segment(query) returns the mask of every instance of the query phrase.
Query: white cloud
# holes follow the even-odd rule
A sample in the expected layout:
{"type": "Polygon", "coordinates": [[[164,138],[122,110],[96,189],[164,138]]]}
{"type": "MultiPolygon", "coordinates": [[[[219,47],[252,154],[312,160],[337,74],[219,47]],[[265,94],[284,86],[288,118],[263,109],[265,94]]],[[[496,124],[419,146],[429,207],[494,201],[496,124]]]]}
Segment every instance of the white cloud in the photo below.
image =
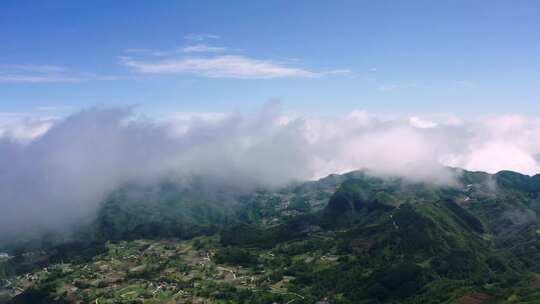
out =
{"type": "Polygon", "coordinates": [[[449,161],[450,165],[459,165],[467,168],[470,170],[475,170],[491,172],[497,172],[501,170],[512,169],[512,170],[529,174],[535,174],[540,173],[540,166],[535,156],[527,149],[514,142],[501,141],[497,140],[491,140],[479,144],[479,146],[472,148],[468,154],[462,155],[449,161]]]}
{"type": "Polygon", "coordinates": [[[218,35],[212,34],[192,34],[184,36],[184,39],[189,40],[198,41],[202,41],[212,39],[217,39],[222,38],[218,35]]]}
{"type": "Polygon", "coordinates": [[[120,78],[115,76],[98,75],[90,73],[81,73],[72,71],[64,67],[47,65],[4,65],[0,67],[0,83],[74,83],[95,80],[115,80],[120,78]]]}
{"type": "Polygon", "coordinates": [[[49,75],[34,76],[32,75],[24,75],[9,74],[5,75],[0,75],[0,82],[9,83],[41,83],[64,82],[80,82],[86,80],[85,78],[67,76],[49,75]]]}
{"type": "Polygon", "coordinates": [[[13,70],[22,71],[41,72],[62,72],[66,70],[66,68],[60,66],[48,65],[22,65],[18,64],[20,65],[6,65],[0,66],[1,71],[2,70],[13,70]]]}
{"type": "Polygon", "coordinates": [[[426,117],[416,116],[411,125],[411,117],[384,118],[364,111],[354,111],[342,117],[330,118],[307,117],[297,113],[290,115],[271,105],[256,113],[172,113],[158,121],[137,118],[124,109],[92,109],[60,119],[41,119],[17,113],[5,113],[0,115],[0,214],[0,232],[23,229],[31,222],[34,228],[60,228],[91,216],[104,196],[119,185],[130,181],[147,182],[166,176],[186,177],[192,175],[211,176],[233,185],[252,186],[279,186],[294,180],[306,180],[358,169],[366,169],[379,176],[401,176],[412,180],[443,183],[453,182],[452,175],[441,167],[446,165],[491,172],[507,169],[529,174],[540,173],[540,166],[537,157],[540,153],[540,120],[522,116],[503,116],[454,121],[443,115],[426,117]]]}
{"type": "Polygon", "coordinates": [[[461,127],[468,129],[467,142],[464,146],[465,153],[450,155],[448,161],[450,165],[462,167],[473,170],[481,170],[493,173],[502,170],[512,170],[528,174],[535,174],[540,173],[540,164],[538,158],[540,154],[540,119],[527,117],[519,115],[505,115],[479,119],[471,123],[462,123],[461,127]]]}
{"type": "Polygon", "coordinates": [[[182,48],[182,51],[186,53],[195,53],[214,52],[223,52],[229,50],[227,49],[229,48],[212,46],[200,44],[199,45],[195,45],[187,46],[182,48]]]}
{"type": "Polygon", "coordinates": [[[348,69],[333,69],[335,70],[330,70],[322,72],[320,72],[320,74],[325,75],[348,75],[352,74],[352,71],[348,69]]]}
{"type": "Polygon", "coordinates": [[[168,51],[161,51],[153,49],[152,49],[132,48],[131,49],[127,49],[123,51],[126,53],[140,55],[146,55],[159,56],[170,55],[172,51],[174,53],[178,53],[178,50],[168,51]]]}
{"type": "Polygon", "coordinates": [[[232,51],[231,49],[224,47],[205,45],[207,44],[196,44],[187,46],[174,48],[169,50],[161,50],[153,49],[137,48],[127,49],[123,52],[130,54],[135,55],[162,57],[167,56],[171,56],[180,54],[185,53],[214,53],[219,52],[232,51]]]}
{"type": "Polygon", "coordinates": [[[271,61],[254,59],[242,56],[232,55],[226,55],[208,58],[188,58],[161,60],[157,61],[145,60],[139,60],[127,57],[120,58],[124,64],[139,73],[148,74],[178,74],[189,73],[212,78],[262,79],[279,78],[314,78],[321,77],[323,74],[300,68],[285,66],[271,61]]]}
{"type": "Polygon", "coordinates": [[[46,133],[59,118],[53,117],[38,117],[29,113],[4,113],[0,112],[0,140],[3,138],[9,138],[21,142],[28,142],[46,133]]]}
{"type": "Polygon", "coordinates": [[[121,63],[136,72],[142,74],[192,74],[204,77],[217,78],[256,79],[289,78],[317,78],[334,75],[349,75],[353,72],[348,69],[334,69],[319,71],[294,66],[288,61],[263,60],[235,54],[236,49],[201,44],[197,44],[168,50],[144,49],[129,49],[125,51],[129,55],[119,57],[121,63]],[[211,53],[223,53],[221,55],[211,53]]]}
{"type": "Polygon", "coordinates": [[[34,108],[35,111],[50,112],[63,112],[72,109],[72,107],[68,106],[50,105],[52,106],[38,106],[34,108]]]}
{"type": "Polygon", "coordinates": [[[229,113],[211,112],[173,112],[167,114],[164,118],[163,122],[169,125],[172,133],[178,135],[184,134],[194,127],[200,124],[215,123],[222,121],[227,118],[230,114],[229,113]]]}
{"type": "Polygon", "coordinates": [[[432,121],[421,119],[420,117],[414,116],[409,118],[409,122],[411,126],[418,128],[433,128],[437,126],[437,123],[436,123],[432,121]]]}

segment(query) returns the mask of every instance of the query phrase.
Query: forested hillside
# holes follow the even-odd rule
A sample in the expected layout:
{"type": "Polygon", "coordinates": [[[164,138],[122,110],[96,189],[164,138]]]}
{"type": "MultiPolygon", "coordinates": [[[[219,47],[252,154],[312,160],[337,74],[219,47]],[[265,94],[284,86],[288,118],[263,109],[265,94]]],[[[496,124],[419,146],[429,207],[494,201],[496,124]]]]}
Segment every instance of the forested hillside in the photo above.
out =
{"type": "Polygon", "coordinates": [[[456,174],[457,182],[447,185],[411,182],[400,178],[377,178],[360,171],[330,176],[319,181],[295,184],[281,189],[258,189],[254,191],[228,191],[222,187],[212,189],[202,188],[199,182],[187,188],[168,181],[152,186],[127,185],[111,194],[103,203],[95,220],[78,232],[80,237],[76,242],[49,245],[39,250],[19,249],[1,262],[5,298],[16,303],[302,303],[540,303],[540,176],[531,177],[506,171],[495,174],[448,169],[456,174]]]}

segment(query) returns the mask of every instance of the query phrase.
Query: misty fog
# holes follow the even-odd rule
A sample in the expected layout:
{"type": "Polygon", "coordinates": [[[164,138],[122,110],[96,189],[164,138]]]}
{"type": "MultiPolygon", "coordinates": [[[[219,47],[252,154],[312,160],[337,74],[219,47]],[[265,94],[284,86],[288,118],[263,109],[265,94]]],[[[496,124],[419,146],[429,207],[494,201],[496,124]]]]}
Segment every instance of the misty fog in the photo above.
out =
{"type": "Polygon", "coordinates": [[[444,165],[491,172],[508,169],[530,174],[540,171],[536,156],[540,153],[540,121],[522,116],[487,117],[467,120],[448,115],[436,115],[388,118],[361,111],[355,111],[341,117],[329,118],[314,117],[283,111],[278,105],[268,104],[258,111],[249,113],[176,113],[165,118],[154,119],[138,115],[128,108],[92,108],[61,118],[35,118],[12,120],[0,124],[0,236],[64,228],[83,219],[91,218],[103,198],[114,189],[127,182],[150,183],[164,177],[210,176],[225,180],[244,189],[255,187],[278,187],[294,181],[308,180],[358,169],[366,169],[377,176],[400,176],[415,181],[426,181],[438,183],[453,183],[452,175],[443,169],[444,165]]]}

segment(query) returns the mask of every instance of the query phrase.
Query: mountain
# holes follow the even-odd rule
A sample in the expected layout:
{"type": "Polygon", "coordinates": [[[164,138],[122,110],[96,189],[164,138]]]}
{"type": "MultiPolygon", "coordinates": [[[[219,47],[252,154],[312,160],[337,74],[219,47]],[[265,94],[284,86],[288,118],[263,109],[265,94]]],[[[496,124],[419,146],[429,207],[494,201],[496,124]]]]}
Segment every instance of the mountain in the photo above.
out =
{"type": "Polygon", "coordinates": [[[8,281],[4,282],[6,298],[15,303],[191,303],[540,303],[540,176],[528,176],[508,171],[491,174],[449,168],[456,176],[456,182],[448,185],[412,182],[406,179],[393,177],[379,178],[362,171],[330,176],[317,181],[295,184],[279,189],[234,189],[223,183],[208,184],[204,179],[196,179],[187,186],[167,181],[150,186],[127,185],[111,194],[103,203],[95,220],[79,232],[79,241],[50,246],[39,251],[13,253],[14,257],[0,262],[0,271],[8,281]]]}

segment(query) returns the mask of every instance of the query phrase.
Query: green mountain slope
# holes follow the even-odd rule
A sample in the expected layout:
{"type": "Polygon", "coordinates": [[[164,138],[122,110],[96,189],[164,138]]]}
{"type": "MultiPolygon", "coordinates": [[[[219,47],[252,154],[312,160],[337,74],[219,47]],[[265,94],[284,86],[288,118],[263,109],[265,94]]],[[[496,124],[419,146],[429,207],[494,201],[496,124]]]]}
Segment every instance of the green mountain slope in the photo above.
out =
{"type": "MultiPolygon", "coordinates": [[[[94,223],[84,230],[84,235],[96,245],[86,245],[86,251],[60,255],[58,247],[47,250],[49,271],[41,270],[11,277],[6,290],[15,297],[12,303],[30,303],[34,297],[45,297],[50,301],[117,303],[266,303],[395,303],[540,303],[540,178],[505,171],[492,175],[480,172],[459,171],[459,181],[454,185],[435,185],[411,182],[398,178],[375,178],[364,172],[353,172],[343,175],[333,175],[315,182],[302,183],[279,189],[261,189],[252,192],[202,188],[203,181],[185,188],[169,182],[153,186],[130,185],[118,190],[105,200],[94,223]],[[88,250],[102,245],[104,250],[88,250]]],[[[13,258],[0,265],[16,264],[13,258]]],[[[24,256],[16,263],[24,263],[24,256]]]]}

